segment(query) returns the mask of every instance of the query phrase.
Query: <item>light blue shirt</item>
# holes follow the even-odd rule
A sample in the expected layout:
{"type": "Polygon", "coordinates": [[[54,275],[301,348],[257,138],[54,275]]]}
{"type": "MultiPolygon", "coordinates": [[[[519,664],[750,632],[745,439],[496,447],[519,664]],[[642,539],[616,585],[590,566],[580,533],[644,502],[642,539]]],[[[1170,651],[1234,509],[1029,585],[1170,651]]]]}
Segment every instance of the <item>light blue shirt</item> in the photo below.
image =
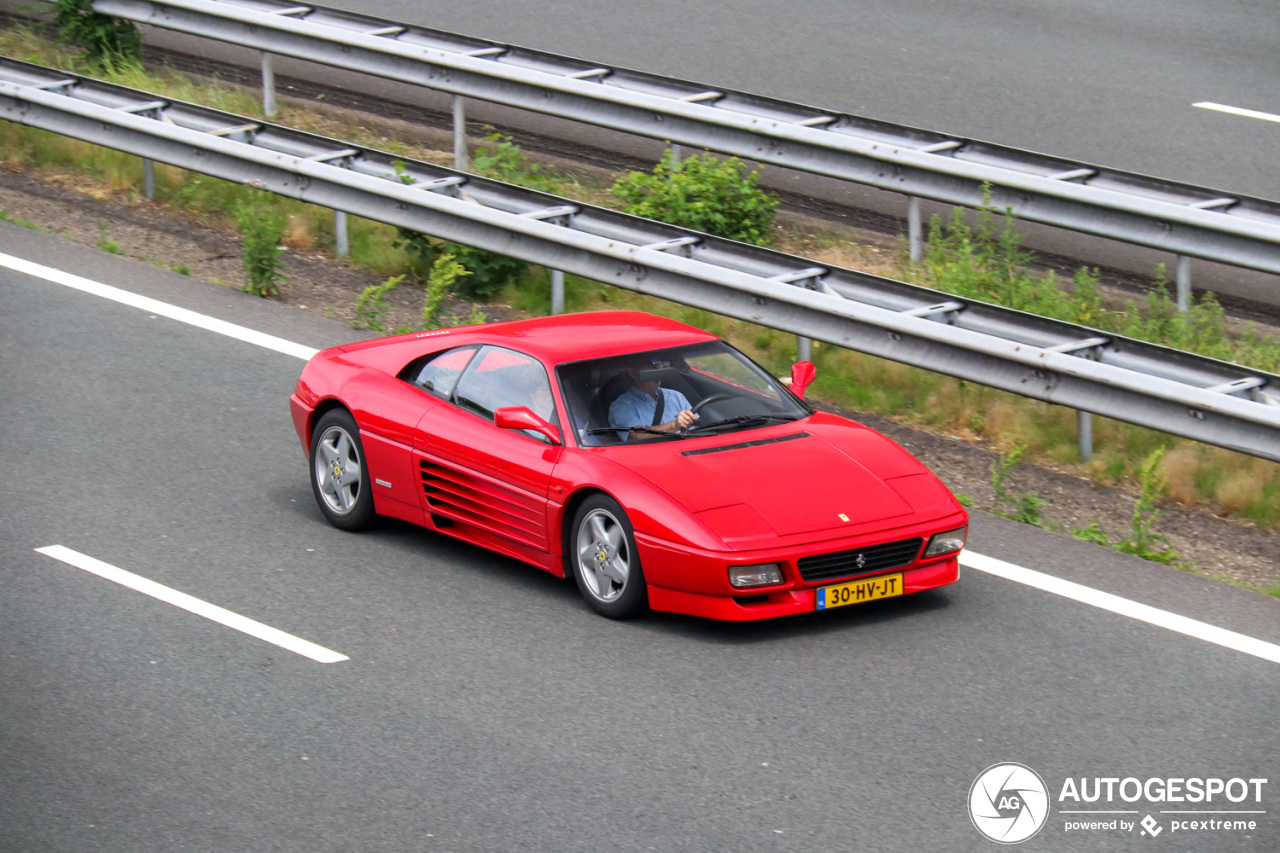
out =
{"type": "MultiPolygon", "coordinates": [[[[627,391],[614,400],[609,409],[610,426],[624,428],[652,425],[657,404],[654,398],[633,385],[627,391]]],[[[675,420],[681,411],[691,407],[686,397],[678,391],[660,388],[663,404],[663,414],[658,423],[665,423],[675,420]]]]}

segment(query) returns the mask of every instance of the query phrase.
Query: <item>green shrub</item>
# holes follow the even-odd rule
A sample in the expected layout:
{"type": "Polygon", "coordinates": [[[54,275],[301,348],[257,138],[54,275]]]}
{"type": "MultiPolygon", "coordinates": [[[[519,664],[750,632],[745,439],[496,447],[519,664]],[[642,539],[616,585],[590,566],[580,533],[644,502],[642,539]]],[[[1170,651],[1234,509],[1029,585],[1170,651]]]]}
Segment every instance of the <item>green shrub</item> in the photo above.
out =
{"type": "MultiPolygon", "coordinates": [[[[441,252],[449,255],[465,268],[467,275],[466,283],[457,285],[458,296],[485,302],[492,298],[510,282],[522,276],[529,267],[527,262],[485,250],[454,243],[444,243],[427,235],[399,226],[394,246],[405,252],[411,272],[420,281],[434,268],[435,258],[441,252]]],[[[539,174],[539,166],[528,161],[527,156],[509,138],[498,134],[484,138],[490,144],[481,148],[475,159],[476,170],[502,180],[542,189],[550,187],[539,174]]],[[[415,182],[402,161],[392,163],[399,180],[409,186],[415,182]]]]}
{"type": "Polygon", "coordinates": [[[750,169],[737,158],[724,159],[711,154],[692,155],[675,162],[669,149],[651,173],[629,171],[614,183],[610,192],[625,205],[624,212],[744,242],[766,245],[771,241],[771,230],[779,198],[756,187],[760,175],[759,170],[750,169]]]}
{"type": "Polygon", "coordinates": [[[83,50],[82,56],[90,65],[101,68],[114,68],[126,65],[137,65],[141,63],[141,35],[133,22],[98,13],[92,9],[92,0],[40,0],[46,8],[53,15],[61,40],[83,50]]]}
{"type": "Polygon", "coordinates": [[[492,132],[479,142],[471,162],[472,171],[487,177],[544,192],[554,192],[556,188],[553,182],[540,164],[534,163],[509,135],[492,132]]]}
{"type": "Polygon", "coordinates": [[[522,277],[530,266],[527,262],[489,251],[454,243],[446,243],[409,229],[397,228],[397,238],[393,246],[404,251],[409,269],[418,281],[427,281],[439,258],[447,256],[465,269],[465,278],[459,275],[454,290],[459,296],[476,301],[487,301],[495,297],[508,284],[522,277]]]}
{"type": "Polygon", "coordinates": [[[404,252],[408,271],[416,279],[421,280],[431,267],[435,250],[436,241],[427,235],[402,227],[396,227],[396,236],[393,247],[404,252]]]}
{"type": "Polygon", "coordinates": [[[441,251],[453,256],[466,270],[469,276],[459,280],[456,291],[460,296],[477,301],[488,301],[498,295],[508,284],[521,278],[529,267],[527,262],[489,251],[458,244],[448,243],[441,246],[441,251]]]}

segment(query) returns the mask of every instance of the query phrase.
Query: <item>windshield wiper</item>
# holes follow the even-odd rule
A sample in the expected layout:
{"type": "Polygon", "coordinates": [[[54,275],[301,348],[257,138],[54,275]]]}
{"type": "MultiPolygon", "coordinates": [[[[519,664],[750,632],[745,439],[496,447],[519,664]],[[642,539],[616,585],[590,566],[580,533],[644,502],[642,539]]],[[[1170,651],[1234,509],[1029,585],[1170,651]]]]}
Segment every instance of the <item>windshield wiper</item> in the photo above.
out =
{"type": "MultiPolygon", "coordinates": [[[[685,437],[681,434],[658,430],[648,426],[638,425],[627,428],[617,428],[613,427],[601,428],[594,428],[586,431],[586,435],[596,435],[612,433],[617,434],[622,434],[633,432],[641,432],[654,435],[679,438],[685,437]]],[[[624,436],[618,435],[619,438],[624,436]]]]}
{"type": "Polygon", "coordinates": [[[753,415],[744,415],[720,420],[705,424],[694,424],[689,431],[700,431],[729,426],[743,426],[774,421],[779,422],[788,422],[798,420],[801,416],[790,414],[757,414],[753,415]]]}

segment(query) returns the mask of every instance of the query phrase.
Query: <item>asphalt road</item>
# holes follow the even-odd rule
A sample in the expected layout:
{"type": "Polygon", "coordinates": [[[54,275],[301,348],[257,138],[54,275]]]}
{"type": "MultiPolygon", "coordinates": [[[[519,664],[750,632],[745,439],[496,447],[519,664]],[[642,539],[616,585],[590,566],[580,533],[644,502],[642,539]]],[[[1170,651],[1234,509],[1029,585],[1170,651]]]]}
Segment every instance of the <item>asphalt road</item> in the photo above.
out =
{"type": "MultiPolygon", "coordinates": [[[[26,275],[0,268],[0,461],[8,490],[0,509],[0,847],[19,853],[190,851],[812,851],[997,850],[972,825],[965,806],[974,777],[996,762],[1021,762],[1041,773],[1055,798],[1066,777],[1266,778],[1259,804],[1212,806],[1265,810],[1249,833],[1067,831],[1061,802],[1027,850],[1273,851],[1280,845],[1275,709],[1280,703],[1280,665],[972,570],[946,591],[765,624],[727,625],[665,615],[619,624],[591,614],[568,584],[517,563],[396,522],[356,536],[328,527],[314,504],[286,406],[301,360],[26,275]],[[57,543],[347,655],[342,663],[320,664],[36,553],[57,543]]],[[[1280,602],[976,513],[971,548],[1256,637],[1280,643],[1280,602]]],[[[0,250],[318,348],[355,337],[351,330],[322,318],[0,223],[0,250]]],[[[1162,808],[1139,802],[1132,820],[1162,808]]]]}

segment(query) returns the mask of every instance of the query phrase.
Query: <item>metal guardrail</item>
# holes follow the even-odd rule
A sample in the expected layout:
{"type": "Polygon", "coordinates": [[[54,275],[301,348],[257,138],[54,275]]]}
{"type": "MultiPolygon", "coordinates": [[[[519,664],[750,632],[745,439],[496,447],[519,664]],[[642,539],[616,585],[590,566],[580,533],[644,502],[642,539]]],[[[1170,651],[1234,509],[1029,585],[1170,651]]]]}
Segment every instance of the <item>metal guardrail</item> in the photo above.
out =
{"type": "Polygon", "coordinates": [[[713,312],[1046,401],[1110,417],[1280,462],[1280,408],[1269,395],[1280,389],[1279,376],[974,301],[961,301],[930,289],[834,267],[815,267],[810,260],[694,232],[322,137],[28,63],[0,59],[0,118],[454,241],[713,312]]]}
{"type": "MultiPolygon", "coordinates": [[[[93,0],[94,10],[121,18],[442,91],[858,183],[921,198],[974,208],[981,207],[989,187],[988,204],[1028,220],[1188,256],[1280,274],[1280,203],[1144,176],[960,137],[946,135],[445,32],[325,7],[279,0],[93,0]]],[[[1185,302],[1190,287],[1188,266],[1181,262],[1180,302],[1185,302]]],[[[919,233],[918,207],[910,205],[912,232],[919,233]]]]}

